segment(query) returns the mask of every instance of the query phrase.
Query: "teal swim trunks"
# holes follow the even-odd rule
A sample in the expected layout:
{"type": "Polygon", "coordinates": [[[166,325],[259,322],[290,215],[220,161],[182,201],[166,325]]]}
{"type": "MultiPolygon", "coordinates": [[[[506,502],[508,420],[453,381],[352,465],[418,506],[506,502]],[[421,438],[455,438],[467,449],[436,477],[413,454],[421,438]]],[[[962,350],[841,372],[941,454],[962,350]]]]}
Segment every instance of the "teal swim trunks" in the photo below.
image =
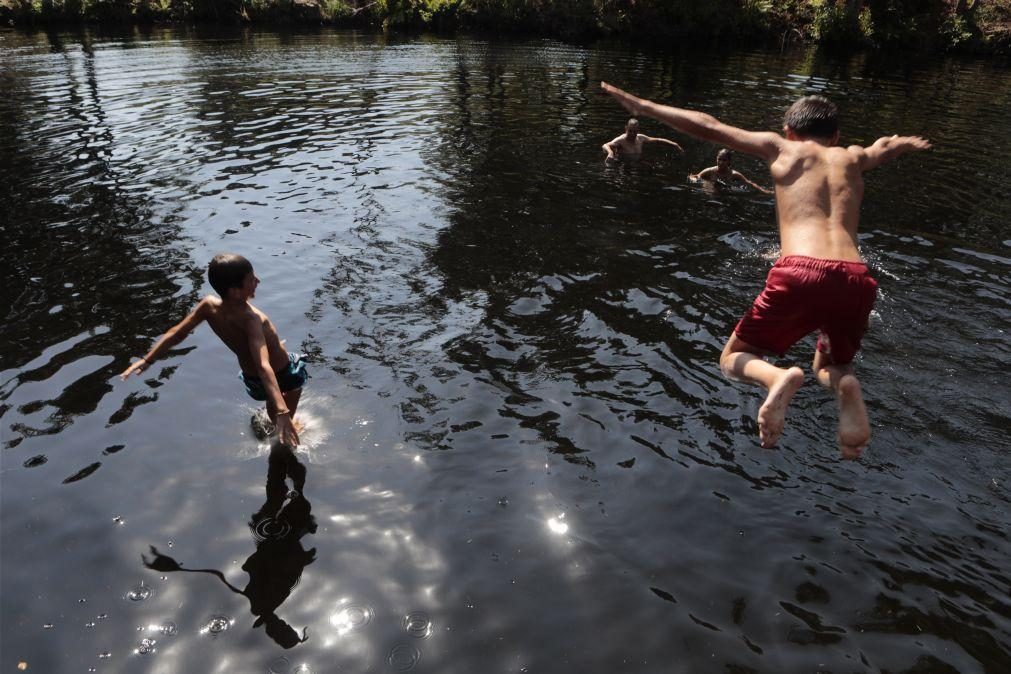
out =
{"type": "MultiPolygon", "coordinates": [[[[302,355],[289,353],[289,364],[275,373],[276,380],[282,393],[302,388],[310,376],[302,355]]],[[[261,378],[240,371],[239,377],[243,382],[250,397],[258,401],[267,401],[267,395],[261,378]]]]}

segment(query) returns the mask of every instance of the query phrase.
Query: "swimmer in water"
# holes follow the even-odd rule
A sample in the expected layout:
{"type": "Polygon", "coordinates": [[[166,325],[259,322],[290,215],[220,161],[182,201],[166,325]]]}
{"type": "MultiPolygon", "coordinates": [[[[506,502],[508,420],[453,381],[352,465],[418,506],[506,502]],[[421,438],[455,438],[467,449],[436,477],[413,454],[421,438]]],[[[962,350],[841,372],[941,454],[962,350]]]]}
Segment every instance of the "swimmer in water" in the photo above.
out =
{"type": "Polygon", "coordinates": [[[126,380],[130,375],[142,373],[158,358],[183,341],[200,323],[207,321],[213,331],[236,356],[240,367],[240,375],[250,396],[256,401],[265,401],[268,416],[277,429],[281,443],[290,447],[298,446],[299,438],[293,419],[303,387],[309,375],[303,360],[286,351],[274,325],[266,315],[250,303],[260,282],[247,258],[234,254],[221,254],[214,257],[208,266],[208,280],[219,296],[208,295],[201,300],[190,314],[164,334],[145,355],[121,373],[121,379],[126,380]]]}
{"type": "Polygon", "coordinates": [[[920,136],[885,136],[868,146],[837,147],[839,132],[836,106],[821,96],[806,96],[796,101],[785,113],[783,133],[748,131],[722,123],[709,114],[653,103],[601,82],[602,89],[632,114],[649,116],[691,136],[763,158],[768,164],[775,186],[782,255],[770,271],[764,290],[736,327],[723,349],[719,365],[727,377],[761,385],[769,392],[757,416],[762,447],[774,447],[782,433],[788,404],[805,379],[801,367],[780,368],[762,358],[769,353],[783,355],[795,343],[816,329],[820,335],[811,367],[819,383],[833,391],[839,408],[838,441],[844,458],[857,459],[869,443],[871,432],[861,390],[852,362],[861,342],[878,289],[859,253],[857,234],[860,208],[864,193],[864,173],[908,152],[927,150],[932,145],[920,136]]]}
{"type": "Polygon", "coordinates": [[[753,182],[732,167],[733,151],[724,147],[718,153],[716,159],[717,165],[703,170],[696,174],[689,175],[689,179],[693,181],[702,181],[729,186],[735,181],[741,182],[765,194],[773,194],[773,191],[753,182]]]}
{"type": "Polygon", "coordinates": [[[683,148],[676,142],[662,138],[653,138],[639,132],[639,123],[637,119],[633,118],[627,122],[625,132],[609,142],[602,145],[602,149],[606,152],[605,162],[615,161],[619,159],[636,159],[640,158],[645,144],[659,143],[671,146],[683,154],[683,148]]]}

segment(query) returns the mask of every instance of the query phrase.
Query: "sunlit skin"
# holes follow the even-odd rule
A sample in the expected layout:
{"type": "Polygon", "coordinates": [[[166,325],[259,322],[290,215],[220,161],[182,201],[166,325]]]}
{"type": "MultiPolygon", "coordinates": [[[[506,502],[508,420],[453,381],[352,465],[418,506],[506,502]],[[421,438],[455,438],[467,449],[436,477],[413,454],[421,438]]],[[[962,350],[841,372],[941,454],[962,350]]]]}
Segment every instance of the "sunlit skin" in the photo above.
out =
{"type": "Polygon", "coordinates": [[[698,173],[689,175],[689,179],[696,181],[703,181],[715,183],[719,181],[729,185],[735,181],[743,183],[756,190],[766,194],[773,194],[773,191],[759,185],[753,182],[741,173],[732,167],[732,157],[721,152],[717,157],[717,165],[704,169],[698,173]]]}
{"type": "Polygon", "coordinates": [[[139,374],[147,369],[153,362],[180,343],[198,326],[205,321],[226,346],[236,355],[242,372],[260,378],[267,395],[267,412],[272,422],[277,423],[280,442],[291,447],[298,446],[299,438],[293,419],[301,393],[301,388],[282,393],[274,373],[288,366],[289,358],[275,327],[266,314],[250,304],[260,280],[251,271],[243,280],[241,287],[229,288],[223,299],[212,295],[205,296],[192,312],[165,333],[144,357],[130,365],[120,376],[124,380],[133,374],[139,374]]]}
{"type": "Polygon", "coordinates": [[[609,142],[602,145],[602,149],[606,152],[605,162],[615,161],[619,159],[638,159],[641,155],[645,144],[658,144],[670,146],[683,153],[683,148],[677,143],[667,139],[650,137],[639,132],[639,124],[637,120],[633,119],[627,123],[625,132],[609,142]]]}
{"type": "MultiPolygon", "coordinates": [[[[758,157],[766,161],[774,180],[782,256],[798,255],[827,260],[862,262],[857,243],[859,212],[864,192],[863,173],[908,152],[930,149],[931,145],[924,138],[894,135],[880,138],[869,146],[837,147],[838,131],[830,138],[803,137],[784,124],[784,136],[771,132],[753,132],[724,124],[709,114],[662,105],[635,96],[603,82],[600,86],[632,115],[650,117],[688,135],[758,157]]],[[[805,378],[800,367],[779,368],[763,359],[763,351],[732,334],[723,350],[719,364],[726,377],[762,385],[769,393],[758,414],[761,444],[767,448],[776,445],[783,430],[788,405],[805,378]]],[[[869,443],[870,427],[859,383],[851,364],[833,365],[830,354],[816,352],[812,366],[818,382],[835,392],[839,410],[838,439],[844,458],[858,458],[869,443]]]]}

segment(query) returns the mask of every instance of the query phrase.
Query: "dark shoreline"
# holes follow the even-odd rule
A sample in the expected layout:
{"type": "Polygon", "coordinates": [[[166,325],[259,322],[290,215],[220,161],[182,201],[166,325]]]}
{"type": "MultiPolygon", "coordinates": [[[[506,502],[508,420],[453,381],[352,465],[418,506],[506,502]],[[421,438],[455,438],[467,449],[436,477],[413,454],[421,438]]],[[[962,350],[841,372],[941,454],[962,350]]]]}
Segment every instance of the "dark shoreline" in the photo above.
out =
{"type": "Polygon", "coordinates": [[[704,9],[691,2],[644,0],[616,10],[618,4],[557,0],[538,3],[533,0],[509,3],[499,0],[305,0],[250,2],[243,0],[194,0],[184,3],[177,0],[40,0],[0,0],[0,25],[21,29],[71,29],[84,26],[115,30],[126,28],[201,26],[303,29],[323,27],[406,32],[452,33],[456,31],[550,37],[574,43],[587,43],[609,38],[640,41],[655,46],[682,43],[752,47],[785,48],[802,43],[833,51],[854,51],[864,49],[899,49],[940,54],[1011,55],[1011,0],[994,0],[978,13],[979,0],[960,16],[955,8],[939,1],[933,13],[873,13],[875,1],[813,4],[809,2],[762,3],[718,0],[704,9]],[[858,12],[847,14],[844,6],[855,6],[858,12]]]}

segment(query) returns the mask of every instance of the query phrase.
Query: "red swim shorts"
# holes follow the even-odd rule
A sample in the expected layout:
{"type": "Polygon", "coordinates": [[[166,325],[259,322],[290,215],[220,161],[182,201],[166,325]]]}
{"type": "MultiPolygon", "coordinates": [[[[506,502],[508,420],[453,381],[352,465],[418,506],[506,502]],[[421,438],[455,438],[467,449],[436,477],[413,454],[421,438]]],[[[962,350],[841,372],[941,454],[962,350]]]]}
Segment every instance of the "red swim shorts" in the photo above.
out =
{"type": "Polygon", "coordinates": [[[830,353],[834,364],[845,364],[851,362],[859,348],[876,296],[877,284],[863,263],[821,259],[802,256],[787,256],[778,260],[769,272],[765,288],[735,328],[738,337],[750,345],[782,356],[794,343],[815,330],[821,331],[817,347],[819,351],[830,353]]]}

